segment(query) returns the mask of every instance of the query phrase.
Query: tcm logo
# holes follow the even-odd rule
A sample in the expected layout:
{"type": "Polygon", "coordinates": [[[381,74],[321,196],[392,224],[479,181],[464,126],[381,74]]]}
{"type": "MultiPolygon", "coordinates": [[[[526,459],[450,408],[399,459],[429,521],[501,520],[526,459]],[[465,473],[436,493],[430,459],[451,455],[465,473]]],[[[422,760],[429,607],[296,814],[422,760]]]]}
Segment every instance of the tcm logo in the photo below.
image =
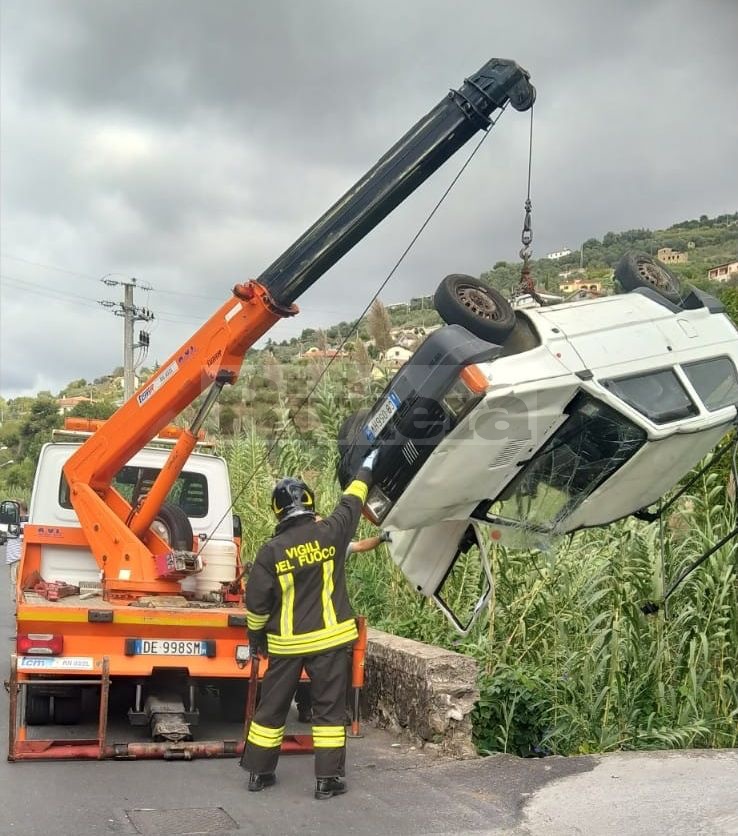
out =
{"type": "Polygon", "coordinates": [[[137,398],[139,405],[143,405],[150,397],[154,393],[155,389],[154,383],[150,385],[140,393],[138,394],[137,398]]]}
{"type": "Polygon", "coordinates": [[[177,361],[178,364],[181,365],[196,353],[196,349],[193,344],[189,346],[189,347],[185,349],[183,353],[178,356],[177,361]]]}

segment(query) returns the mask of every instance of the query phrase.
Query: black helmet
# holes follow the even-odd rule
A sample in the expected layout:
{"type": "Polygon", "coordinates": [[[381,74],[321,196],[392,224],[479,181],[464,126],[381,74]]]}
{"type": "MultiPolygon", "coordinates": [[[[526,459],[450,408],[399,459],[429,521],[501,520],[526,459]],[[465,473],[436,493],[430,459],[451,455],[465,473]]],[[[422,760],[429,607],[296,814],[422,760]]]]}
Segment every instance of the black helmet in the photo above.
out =
{"type": "Polygon", "coordinates": [[[272,509],[279,522],[301,515],[308,514],[315,515],[314,493],[302,480],[291,477],[286,477],[279,480],[272,491],[272,509]]]}

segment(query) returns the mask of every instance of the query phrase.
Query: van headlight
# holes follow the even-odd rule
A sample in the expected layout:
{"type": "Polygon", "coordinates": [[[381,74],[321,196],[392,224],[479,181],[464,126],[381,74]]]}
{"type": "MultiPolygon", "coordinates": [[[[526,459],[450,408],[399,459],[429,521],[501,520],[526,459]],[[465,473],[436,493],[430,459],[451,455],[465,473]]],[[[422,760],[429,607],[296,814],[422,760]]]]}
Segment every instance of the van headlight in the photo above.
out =
{"type": "Polygon", "coordinates": [[[380,523],[391,507],[391,501],[377,486],[373,486],[369,491],[365,505],[365,510],[370,519],[375,525],[380,523]]]}
{"type": "Polygon", "coordinates": [[[486,376],[477,365],[472,364],[463,368],[459,376],[450,387],[442,401],[445,408],[453,417],[457,421],[479,402],[489,387],[489,383],[486,376]]]}

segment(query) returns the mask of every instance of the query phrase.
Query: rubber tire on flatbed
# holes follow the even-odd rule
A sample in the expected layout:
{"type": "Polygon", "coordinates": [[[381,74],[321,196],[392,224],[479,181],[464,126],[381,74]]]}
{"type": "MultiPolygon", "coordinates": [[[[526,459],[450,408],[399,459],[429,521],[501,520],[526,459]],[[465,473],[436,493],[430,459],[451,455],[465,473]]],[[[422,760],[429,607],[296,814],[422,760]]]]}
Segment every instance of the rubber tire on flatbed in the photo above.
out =
{"type": "Polygon", "coordinates": [[[51,723],[51,707],[50,696],[36,693],[32,687],[28,687],[26,695],[25,716],[25,725],[45,725],[51,723]]]}
{"type": "Polygon", "coordinates": [[[516,321],[514,312],[510,304],[501,293],[473,276],[461,274],[452,274],[445,277],[438,287],[434,296],[435,307],[441,318],[448,324],[456,324],[464,327],[477,337],[499,345],[503,344],[515,327],[516,321]]]}
{"type": "Polygon", "coordinates": [[[166,531],[166,538],[173,551],[191,551],[193,546],[193,532],[191,524],[186,514],[179,506],[169,503],[164,503],[155,519],[155,523],[159,523],[166,531]]]}
{"type": "Polygon", "coordinates": [[[615,267],[614,276],[621,288],[626,291],[630,291],[641,288],[650,288],[672,303],[678,305],[682,302],[684,294],[680,278],[657,259],[649,255],[641,253],[629,252],[620,259],[615,267]]]}

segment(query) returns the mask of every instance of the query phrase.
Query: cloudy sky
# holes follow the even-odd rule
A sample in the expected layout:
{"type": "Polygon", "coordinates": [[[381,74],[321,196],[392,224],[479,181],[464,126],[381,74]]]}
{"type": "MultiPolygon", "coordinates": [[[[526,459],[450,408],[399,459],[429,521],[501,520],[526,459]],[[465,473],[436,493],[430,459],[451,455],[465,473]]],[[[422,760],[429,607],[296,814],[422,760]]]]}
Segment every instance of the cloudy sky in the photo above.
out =
{"type": "MultiPolygon", "coordinates": [[[[61,388],[72,379],[98,377],[122,363],[122,322],[97,300],[120,301],[122,288],[101,284],[102,276],[149,286],[134,299],[154,312],[149,360],[165,360],[226,297],[234,283],[258,275],[353,183],[422,115],[490,57],[513,58],[529,70],[538,92],[534,118],[533,200],[534,254],[539,255],[614,230],[644,226],[656,228],[687,218],[738,210],[738,4],[733,0],[529,0],[515,3],[492,0],[0,0],[0,317],[0,394],[8,397],[61,388]]],[[[526,189],[528,116],[508,109],[382,296],[386,304],[431,292],[450,271],[478,274],[498,260],[516,258],[526,189]]],[[[277,340],[357,316],[469,154],[471,142],[301,298],[302,316],[279,324],[270,335],[277,340]]]]}

